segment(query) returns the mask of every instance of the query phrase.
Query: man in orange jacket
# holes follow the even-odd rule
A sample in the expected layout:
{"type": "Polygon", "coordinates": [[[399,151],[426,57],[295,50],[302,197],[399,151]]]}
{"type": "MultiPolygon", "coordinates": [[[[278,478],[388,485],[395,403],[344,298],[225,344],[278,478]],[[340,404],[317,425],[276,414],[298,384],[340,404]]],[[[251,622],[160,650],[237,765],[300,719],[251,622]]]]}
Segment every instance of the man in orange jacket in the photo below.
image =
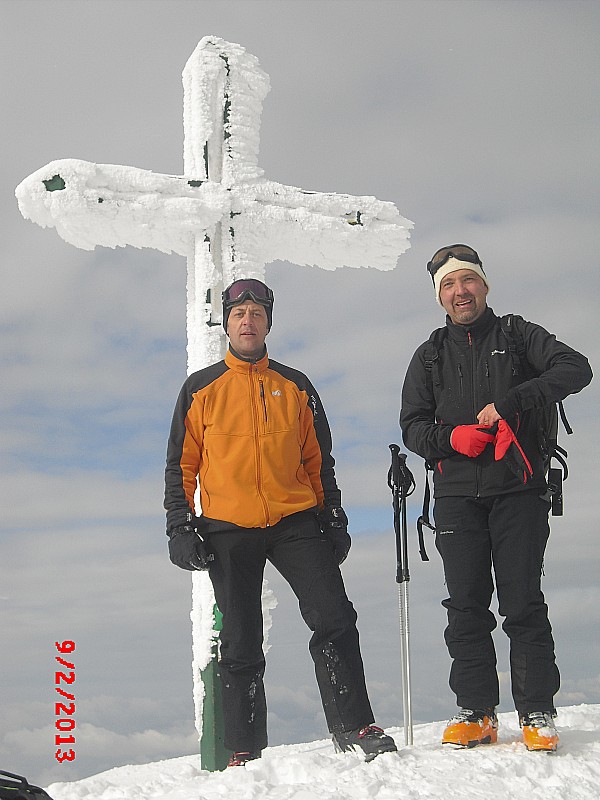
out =
{"type": "Polygon", "coordinates": [[[366,688],[354,608],[346,594],[339,566],[351,547],[335,473],[329,426],[318,393],[303,373],[269,359],[264,342],[272,324],[273,292],[258,279],[236,280],[223,293],[223,324],[231,342],[225,359],[191,375],[184,384],[175,408],[167,452],[165,505],[171,562],[184,569],[208,569],[223,620],[220,638],[220,662],[226,747],[232,751],[231,767],[259,757],[267,744],[261,597],[264,568],[267,558],[289,583],[299,600],[301,614],[313,633],[309,645],[328,726],[338,751],[360,748],[368,761],[383,752],[397,750],[392,738],[375,726],[366,688]],[[201,512],[197,517],[193,500],[199,484],[201,512]]]}

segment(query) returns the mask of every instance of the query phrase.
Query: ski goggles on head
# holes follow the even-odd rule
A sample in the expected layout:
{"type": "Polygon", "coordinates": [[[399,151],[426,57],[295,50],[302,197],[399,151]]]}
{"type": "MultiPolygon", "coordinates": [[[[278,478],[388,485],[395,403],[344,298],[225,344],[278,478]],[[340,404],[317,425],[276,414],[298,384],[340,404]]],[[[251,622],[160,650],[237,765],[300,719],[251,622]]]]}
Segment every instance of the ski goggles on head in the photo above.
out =
{"type": "Polygon", "coordinates": [[[222,292],[223,308],[227,310],[240,303],[250,300],[256,303],[271,308],[274,301],[274,295],[271,289],[259,280],[255,279],[241,279],[235,281],[222,292]]]}
{"type": "Polygon", "coordinates": [[[428,263],[427,268],[433,280],[436,273],[450,258],[454,258],[460,261],[464,261],[482,266],[482,263],[476,251],[467,245],[459,244],[454,245],[445,247],[439,249],[428,263]]]}

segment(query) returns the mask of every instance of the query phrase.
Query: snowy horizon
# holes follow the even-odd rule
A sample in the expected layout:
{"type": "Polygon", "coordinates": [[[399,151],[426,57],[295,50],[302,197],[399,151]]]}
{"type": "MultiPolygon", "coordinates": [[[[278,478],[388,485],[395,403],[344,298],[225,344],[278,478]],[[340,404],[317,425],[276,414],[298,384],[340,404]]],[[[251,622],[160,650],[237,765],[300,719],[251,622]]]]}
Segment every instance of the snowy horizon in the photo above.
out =
{"type": "Polygon", "coordinates": [[[359,753],[335,754],[330,739],[293,745],[283,745],[266,748],[261,758],[246,765],[211,774],[200,769],[199,756],[188,756],[142,765],[126,765],[71,783],[55,783],[46,788],[53,800],[182,800],[221,800],[226,797],[254,800],[390,800],[402,797],[423,800],[473,800],[485,797],[497,800],[588,800],[598,796],[600,784],[600,705],[581,705],[556,709],[561,742],[557,753],[528,752],[522,743],[516,713],[500,713],[498,743],[469,749],[455,749],[439,744],[445,722],[414,725],[414,745],[405,747],[402,728],[387,729],[396,739],[398,753],[382,754],[368,764],[359,753]]]}

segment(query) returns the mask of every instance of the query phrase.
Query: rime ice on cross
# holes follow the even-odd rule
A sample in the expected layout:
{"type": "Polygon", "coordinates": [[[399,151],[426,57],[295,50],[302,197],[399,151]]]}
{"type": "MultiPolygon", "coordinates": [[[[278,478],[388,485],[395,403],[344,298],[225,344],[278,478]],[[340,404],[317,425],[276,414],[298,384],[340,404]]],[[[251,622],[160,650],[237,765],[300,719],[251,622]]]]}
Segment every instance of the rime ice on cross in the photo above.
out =
{"type": "Polygon", "coordinates": [[[221,288],[238,277],[263,277],[266,263],[278,259],[330,269],[342,266],[372,266],[382,269],[393,269],[399,255],[407,249],[411,223],[401,217],[394,204],[373,198],[307,191],[266,180],[258,164],[259,134],[262,103],[269,90],[269,78],[260,68],[257,60],[240,46],[214,37],[203,37],[184,68],[184,177],[173,177],[131,167],[95,164],[71,159],[52,162],[23,181],[16,192],[22,214],[44,227],[55,227],[64,240],[87,250],[98,245],[148,247],[184,255],[188,258],[188,365],[191,372],[223,357],[223,337],[219,329],[221,288]]]}
{"type": "MultiPolygon", "coordinates": [[[[399,255],[408,248],[411,222],[401,217],[393,203],[334,193],[311,192],[266,180],[258,164],[260,117],[270,81],[255,59],[240,46],[212,36],[203,38],[184,67],[184,176],[167,176],[131,167],[98,164],[72,159],[53,161],[24,180],[15,190],[22,215],[44,227],[55,227],[63,240],[89,251],[98,245],[147,247],[188,257],[187,298],[188,369],[190,373],[221,359],[224,349],[220,300],[222,287],[239,277],[264,278],[265,264],[277,259],[329,269],[345,266],[371,266],[381,269],[393,269],[399,255]]],[[[193,574],[193,626],[195,666],[202,669],[210,658],[212,635],[212,588],[205,573],[193,574]]],[[[201,694],[195,669],[196,720],[201,721],[201,694]]]]}

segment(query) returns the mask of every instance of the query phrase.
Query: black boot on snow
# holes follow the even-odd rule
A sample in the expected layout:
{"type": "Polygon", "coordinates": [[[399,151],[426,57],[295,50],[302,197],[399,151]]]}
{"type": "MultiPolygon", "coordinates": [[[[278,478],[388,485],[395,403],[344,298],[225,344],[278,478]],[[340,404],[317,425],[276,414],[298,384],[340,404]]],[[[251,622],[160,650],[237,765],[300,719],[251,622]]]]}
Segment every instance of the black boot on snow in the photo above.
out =
{"type": "Polygon", "coordinates": [[[364,752],[366,761],[369,762],[382,753],[389,752],[396,752],[397,748],[394,741],[390,736],[386,735],[382,729],[373,725],[368,725],[356,730],[341,732],[336,732],[333,736],[333,741],[336,752],[344,752],[352,750],[360,749],[364,752]]]}

